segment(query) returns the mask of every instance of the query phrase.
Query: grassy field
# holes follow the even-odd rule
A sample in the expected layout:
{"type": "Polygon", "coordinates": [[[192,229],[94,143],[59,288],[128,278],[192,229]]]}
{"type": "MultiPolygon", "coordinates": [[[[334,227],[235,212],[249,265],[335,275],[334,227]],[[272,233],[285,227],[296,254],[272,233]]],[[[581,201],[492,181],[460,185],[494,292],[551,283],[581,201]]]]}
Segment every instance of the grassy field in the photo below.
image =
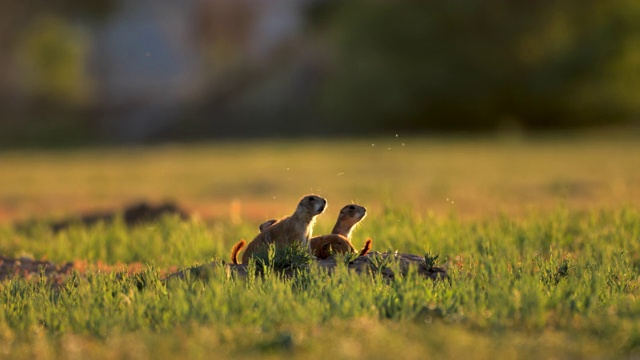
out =
{"type": "Polygon", "coordinates": [[[173,199],[204,217],[237,221],[257,221],[291,212],[294,204],[304,194],[316,192],[328,198],[330,210],[337,211],[344,204],[353,201],[360,202],[378,214],[385,204],[408,205],[420,212],[432,212],[437,216],[453,213],[463,217],[483,217],[504,212],[513,215],[535,210],[549,210],[563,203],[572,208],[614,207],[640,203],[640,142],[634,136],[611,139],[565,137],[516,141],[511,139],[477,139],[459,140],[406,138],[394,136],[388,139],[296,142],[289,141],[253,143],[237,142],[208,145],[94,149],[79,151],[33,151],[0,153],[0,221],[4,222],[33,217],[60,217],[83,211],[114,208],[134,199],[173,199]]]}
{"type": "Polygon", "coordinates": [[[0,256],[45,258],[58,262],[78,260],[111,264],[141,262],[150,266],[142,274],[121,276],[107,272],[90,272],[70,278],[57,290],[45,282],[18,278],[0,283],[0,358],[248,358],[409,358],[630,358],[640,356],[640,162],[640,143],[631,137],[605,140],[595,138],[514,140],[504,139],[404,139],[400,136],[372,141],[230,143],[215,145],[57,151],[7,152],[0,154],[0,256]],[[388,283],[380,275],[360,276],[341,268],[331,276],[316,268],[287,280],[275,274],[241,280],[227,277],[223,268],[212,268],[208,281],[187,279],[164,285],[160,280],[167,268],[182,268],[228,257],[230,246],[241,238],[252,239],[261,221],[291,213],[299,197],[312,191],[329,199],[329,209],[320,217],[316,233],[328,233],[341,206],[354,201],[368,207],[369,213],[352,240],[358,248],[366,237],[374,238],[374,250],[438,254],[449,270],[450,281],[432,282],[411,273],[388,283]],[[172,198],[200,216],[186,223],[174,218],[130,229],[120,221],[88,228],[77,226],[53,235],[43,222],[96,209],[116,208],[135,199],[162,200],[172,198]],[[16,229],[11,224],[28,219],[37,219],[30,229],[16,229]]]}

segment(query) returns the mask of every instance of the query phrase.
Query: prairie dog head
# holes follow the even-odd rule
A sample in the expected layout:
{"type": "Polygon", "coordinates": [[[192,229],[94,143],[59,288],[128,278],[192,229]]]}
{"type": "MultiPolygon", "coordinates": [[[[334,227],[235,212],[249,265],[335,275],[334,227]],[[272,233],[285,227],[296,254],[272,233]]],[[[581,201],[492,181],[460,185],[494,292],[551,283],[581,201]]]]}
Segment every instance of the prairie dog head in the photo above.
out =
{"type": "MultiPolygon", "coordinates": [[[[301,199],[293,216],[297,215],[303,218],[311,218],[322,213],[326,207],[327,201],[323,198],[319,196],[315,195],[308,195],[301,199]]],[[[263,232],[270,227],[275,224],[281,221],[276,219],[271,219],[266,221],[259,225],[260,232],[263,232]]]]}
{"type": "Polygon", "coordinates": [[[354,204],[350,204],[343,207],[340,211],[338,219],[343,222],[350,224],[351,227],[363,219],[366,215],[366,208],[362,206],[354,204]]]}
{"type": "Polygon", "coordinates": [[[317,195],[312,194],[306,196],[301,199],[295,211],[294,216],[296,215],[303,218],[307,218],[311,219],[320,214],[324,211],[327,205],[327,200],[317,195]]]}
{"type": "Polygon", "coordinates": [[[341,209],[335,226],[332,232],[334,234],[339,234],[349,238],[353,229],[354,225],[361,221],[366,215],[366,208],[362,206],[354,204],[350,204],[345,206],[341,209]]]}

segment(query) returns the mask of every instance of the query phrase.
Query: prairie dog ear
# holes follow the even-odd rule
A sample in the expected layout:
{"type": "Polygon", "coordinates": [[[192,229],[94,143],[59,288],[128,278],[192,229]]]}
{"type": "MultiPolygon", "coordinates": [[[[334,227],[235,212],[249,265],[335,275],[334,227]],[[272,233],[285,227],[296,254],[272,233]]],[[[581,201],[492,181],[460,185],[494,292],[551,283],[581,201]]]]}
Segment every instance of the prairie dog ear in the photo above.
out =
{"type": "Polygon", "coordinates": [[[263,223],[259,225],[259,228],[260,232],[263,232],[268,228],[277,222],[277,220],[273,219],[266,221],[263,223]]]}

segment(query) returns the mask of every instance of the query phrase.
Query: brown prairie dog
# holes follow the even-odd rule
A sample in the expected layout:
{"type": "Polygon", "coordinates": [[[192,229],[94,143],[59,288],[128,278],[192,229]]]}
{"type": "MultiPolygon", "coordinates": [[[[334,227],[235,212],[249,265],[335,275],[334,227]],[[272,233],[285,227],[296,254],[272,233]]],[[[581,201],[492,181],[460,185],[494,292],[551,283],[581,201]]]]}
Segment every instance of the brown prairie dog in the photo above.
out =
{"type": "MultiPolygon", "coordinates": [[[[366,208],[354,204],[343,206],[340,212],[337,221],[331,233],[333,234],[314,237],[309,240],[310,249],[313,255],[321,259],[327,258],[333,253],[358,253],[350,241],[351,234],[354,228],[366,215],[366,208]]],[[[360,252],[360,256],[364,256],[372,247],[372,239],[367,239],[363,248],[360,252]]]]}
{"type": "MultiPolygon", "coordinates": [[[[298,241],[306,245],[309,239],[312,235],[313,227],[315,223],[316,216],[320,214],[325,210],[327,204],[327,200],[317,195],[307,195],[301,199],[293,214],[274,222],[268,226],[250,242],[242,256],[242,263],[246,264],[251,256],[257,251],[265,249],[269,244],[288,245],[298,241]]],[[[231,259],[234,264],[238,263],[237,256],[246,243],[244,239],[232,247],[231,259]]],[[[261,231],[264,225],[261,225],[261,231]]]]}

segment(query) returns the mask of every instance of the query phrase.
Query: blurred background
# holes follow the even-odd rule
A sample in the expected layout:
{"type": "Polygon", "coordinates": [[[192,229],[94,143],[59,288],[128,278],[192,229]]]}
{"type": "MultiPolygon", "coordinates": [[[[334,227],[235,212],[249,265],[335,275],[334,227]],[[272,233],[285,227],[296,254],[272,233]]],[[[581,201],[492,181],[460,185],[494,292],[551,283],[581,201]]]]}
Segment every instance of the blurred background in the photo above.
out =
{"type": "Polygon", "coordinates": [[[612,125],[636,129],[640,126],[640,2],[633,0],[566,0],[562,1],[466,0],[433,1],[421,0],[356,0],[344,1],[322,0],[109,0],[9,1],[0,1],[0,147],[102,145],[231,138],[321,136],[361,136],[396,133],[527,131],[592,128],[612,125]]]}

